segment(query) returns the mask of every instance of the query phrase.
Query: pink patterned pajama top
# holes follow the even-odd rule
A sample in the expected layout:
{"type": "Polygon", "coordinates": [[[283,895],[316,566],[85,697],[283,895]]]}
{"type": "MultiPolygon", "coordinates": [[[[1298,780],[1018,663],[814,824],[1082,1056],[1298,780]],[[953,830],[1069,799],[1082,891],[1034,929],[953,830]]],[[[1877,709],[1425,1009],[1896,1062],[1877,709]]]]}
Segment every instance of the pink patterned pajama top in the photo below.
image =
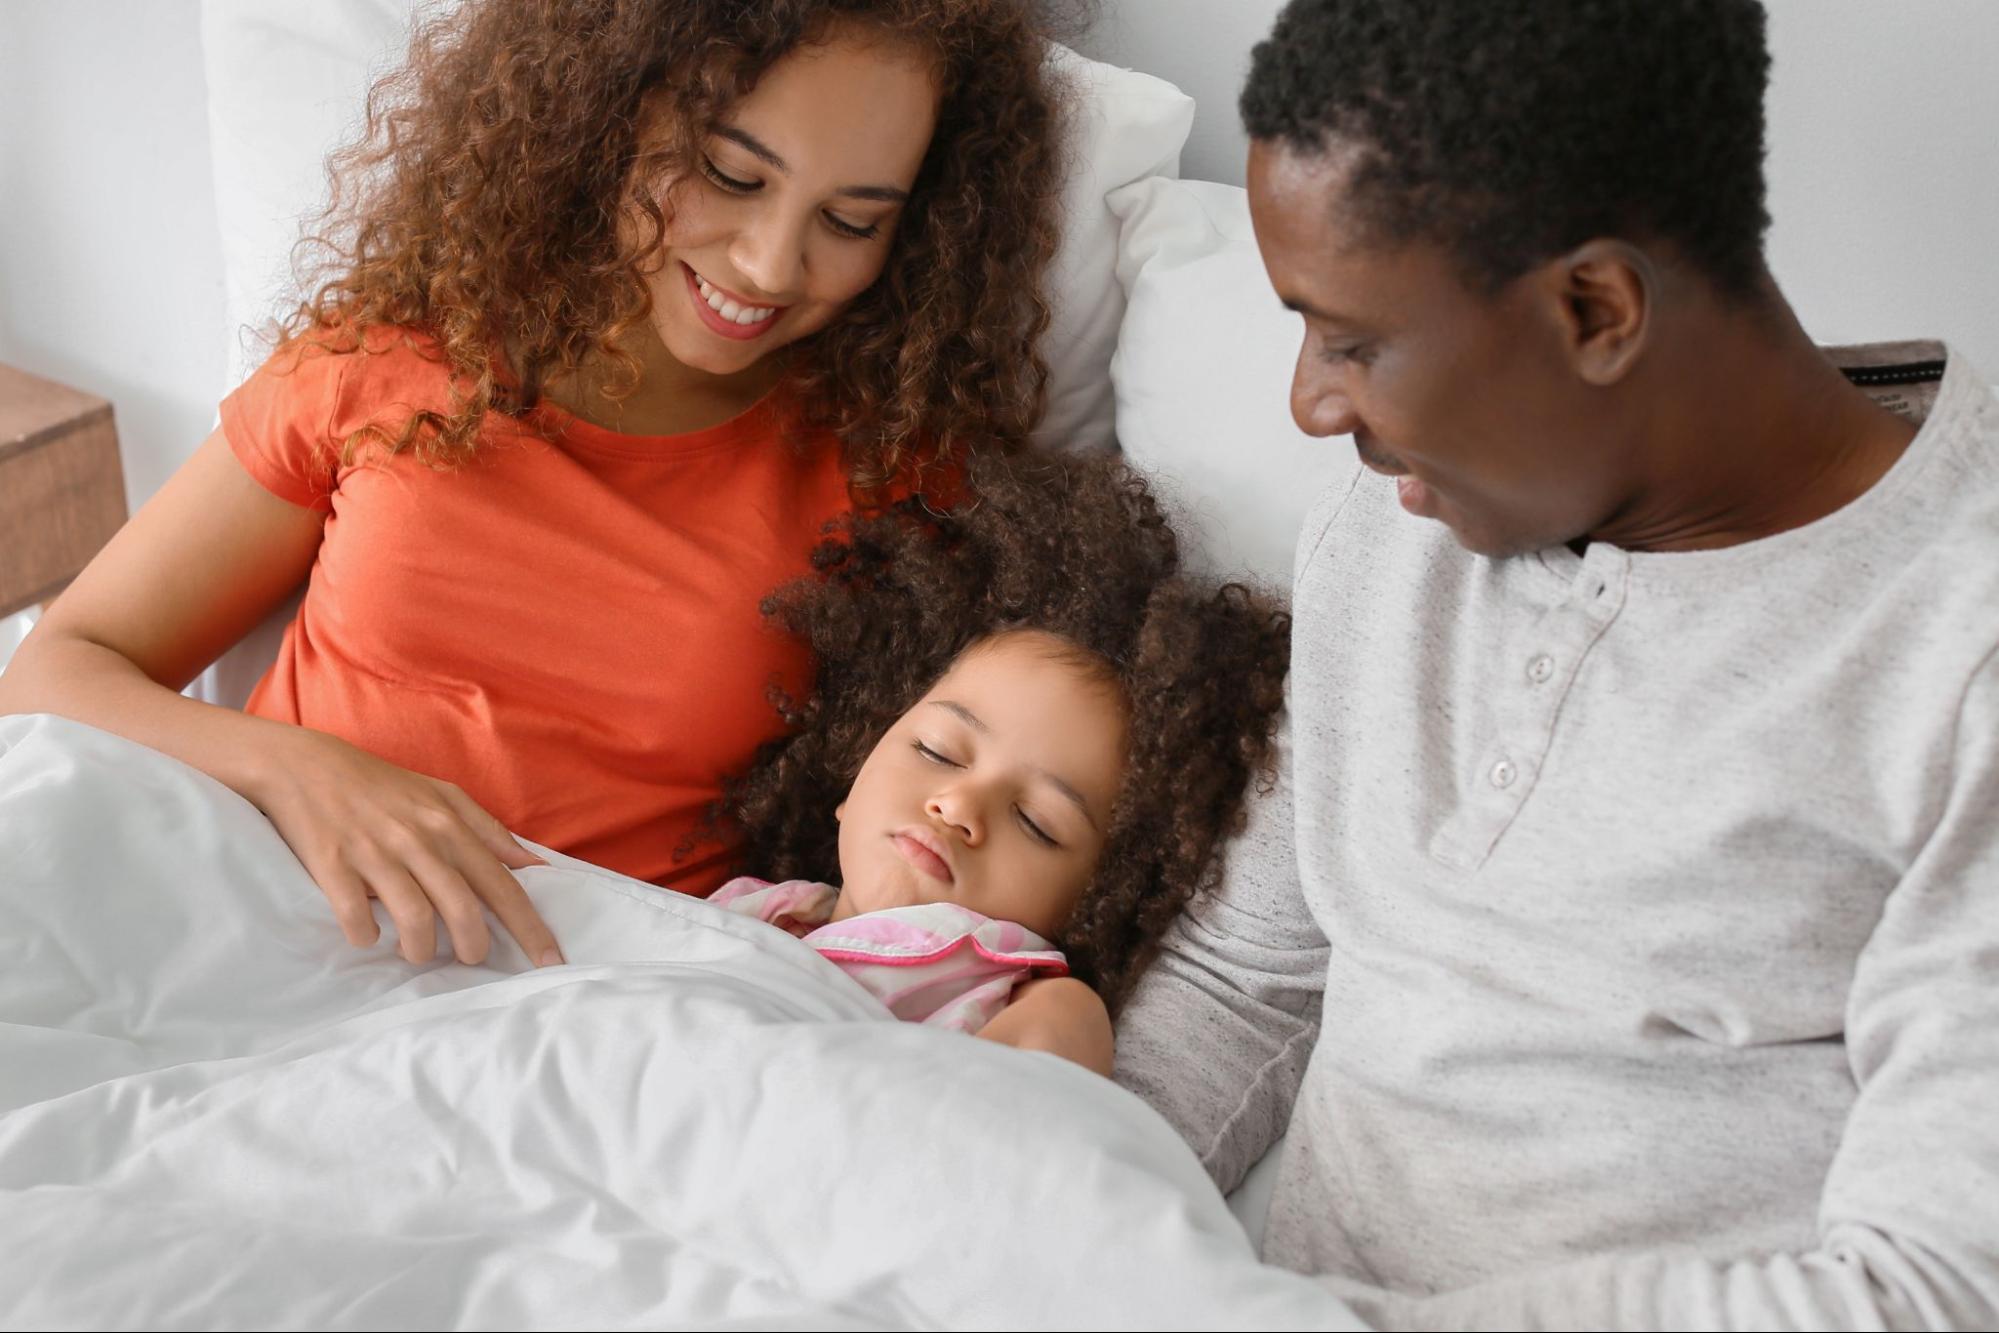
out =
{"type": "Polygon", "coordinates": [[[1017,984],[1037,976],[1065,976],[1069,969],[1061,951],[1022,925],[992,919],[952,903],[934,903],[880,910],[830,922],[839,889],[811,881],[768,882],[743,876],[719,888],[707,901],[786,929],[822,954],[877,997],[897,1018],[971,1033],[979,1030],[1006,1006],[1017,984]]]}

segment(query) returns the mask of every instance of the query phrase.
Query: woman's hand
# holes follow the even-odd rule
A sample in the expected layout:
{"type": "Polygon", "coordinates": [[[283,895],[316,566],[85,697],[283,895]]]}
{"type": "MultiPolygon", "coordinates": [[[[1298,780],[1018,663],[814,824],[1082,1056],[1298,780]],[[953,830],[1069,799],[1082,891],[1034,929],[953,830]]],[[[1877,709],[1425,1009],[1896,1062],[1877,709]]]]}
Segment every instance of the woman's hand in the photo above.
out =
{"type": "Polygon", "coordinates": [[[1037,1050],[1059,1055],[1108,1078],[1113,1066],[1114,1038],[1107,1008],[1093,989],[1071,976],[1031,980],[1016,987],[1009,1004],[976,1034],[980,1037],[1025,1050],[1037,1050]]]}
{"type": "Polygon", "coordinates": [[[547,863],[520,845],[499,822],[454,785],[402,769],[325,733],[288,727],[281,737],[271,737],[265,765],[243,793],[265,812],[330,902],[347,940],[359,948],[375,943],[380,936],[368,899],[380,898],[397,927],[402,955],[414,964],[429,961],[436,949],[436,919],[443,917],[457,960],[470,965],[485,960],[491,938],[482,908],[489,908],[538,967],[563,962],[552,934],[509,870],[547,863]]]}

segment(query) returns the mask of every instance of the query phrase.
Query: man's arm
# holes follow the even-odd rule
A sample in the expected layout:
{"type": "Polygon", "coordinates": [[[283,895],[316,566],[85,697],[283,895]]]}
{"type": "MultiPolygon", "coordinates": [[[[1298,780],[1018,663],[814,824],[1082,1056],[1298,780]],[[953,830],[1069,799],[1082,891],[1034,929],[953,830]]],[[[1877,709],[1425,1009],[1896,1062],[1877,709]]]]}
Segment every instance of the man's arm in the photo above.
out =
{"type": "Polygon", "coordinates": [[[1118,1018],[1114,1079],[1149,1102],[1190,1142],[1221,1189],[1231,1190],[1285,1128],[1314,1041],[1327,964],[1327,945],[1303,900],[1295,858],[1289,724],[1278,742],[1278,773],[1271,791],[1251,794],[1246,829],[1227,849],[1221,889],[1196,901],[1168,934],[1161,957],[1148,969],[1118,1018]]]}
{"type": "Polygon", "coordinates": [[[1383,1328],[1530,1329],[1992,1328],[1999,1325],[1999,663],[1989,658],[1964,698],[1943,812],[1924,848],[1893,893],[1857,965],[1847,1013],[1845,1046],[1858,1093],[1820,1199],[1818,1247],[1806,1252],[1706,1258],[1682,1250],[1605,1256],[1514,1275],[1426,1298],[1399,1296],[1344,1282],[1330,1282],[1371,1323],[1383,1328]]]}

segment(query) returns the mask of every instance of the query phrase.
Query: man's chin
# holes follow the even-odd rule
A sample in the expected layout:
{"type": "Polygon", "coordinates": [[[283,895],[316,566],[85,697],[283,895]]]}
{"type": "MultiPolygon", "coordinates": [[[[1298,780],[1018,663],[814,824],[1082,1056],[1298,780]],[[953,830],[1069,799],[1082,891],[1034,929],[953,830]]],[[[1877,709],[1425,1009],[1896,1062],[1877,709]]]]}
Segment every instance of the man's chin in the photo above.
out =
{"type": "Polygon", "coordinates": [[[1539,540],[1472,522],[1459,515],[1429,520],[1444,524],[1461,547],[1473,555],[1496,560],[1512,558],[1545,549],[1560,542],[1539,540]]]}

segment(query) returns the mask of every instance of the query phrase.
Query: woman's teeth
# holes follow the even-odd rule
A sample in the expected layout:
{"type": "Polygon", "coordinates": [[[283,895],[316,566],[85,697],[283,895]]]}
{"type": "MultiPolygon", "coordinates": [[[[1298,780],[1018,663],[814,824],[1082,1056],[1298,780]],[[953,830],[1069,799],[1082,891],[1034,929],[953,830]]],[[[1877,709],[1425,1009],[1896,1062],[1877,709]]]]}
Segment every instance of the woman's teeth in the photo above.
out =
{"type": "Polygon", "coordinates": [[[724,319],[743,326],[764,321],[776,313],[776,308],[744,307],[725,297],[703,278],[696,274],[697,287],[702,297],[710,307],[724,319]]]}

